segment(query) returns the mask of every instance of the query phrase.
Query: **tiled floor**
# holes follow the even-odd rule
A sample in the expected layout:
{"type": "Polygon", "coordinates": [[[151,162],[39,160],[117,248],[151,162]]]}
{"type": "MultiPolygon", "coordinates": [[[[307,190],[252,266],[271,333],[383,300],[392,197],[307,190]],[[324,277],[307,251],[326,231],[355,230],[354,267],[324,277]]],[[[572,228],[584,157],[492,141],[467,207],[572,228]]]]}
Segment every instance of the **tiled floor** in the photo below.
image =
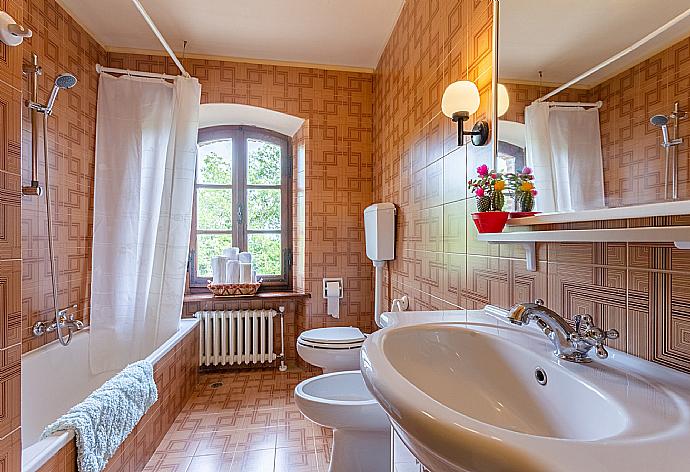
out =
{"type": "Polygon", "coordinates": [[[316,425],[302,416],[293,399],[294,386],[314,374],[296,370],[284,373],[270,370],[214,374],[201,374],[198,387],[145,468],[146,472],[160,471],[173,472],[235,472],[327,472],[332,438],[331,430],[316,425]]]}

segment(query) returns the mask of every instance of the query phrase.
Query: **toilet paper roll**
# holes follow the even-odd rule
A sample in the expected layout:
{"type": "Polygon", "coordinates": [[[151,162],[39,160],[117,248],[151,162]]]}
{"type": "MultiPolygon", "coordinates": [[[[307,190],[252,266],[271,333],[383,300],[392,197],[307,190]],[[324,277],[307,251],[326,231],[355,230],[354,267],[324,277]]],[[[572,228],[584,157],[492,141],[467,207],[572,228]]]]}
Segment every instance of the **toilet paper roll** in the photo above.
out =
{"type": "Polygon", "coordinates": [[[330,281],[326,283],[326,287],[327,309],[329,315],[335,318],[339,318],[340,287],[340,283],[335,281],[330,281]]]}
{"type": "Polygon", "coordinates": [[[212,257],[211,261],[213,278],[213,283],[218,284],[225,283],[226,277],[226,268],[227,258],[223,256],[215,256],[217,257],[212,257]]]}
{"type": "Polygon", "coordinates": [[[226,283],[234,284],[239,283],[239,260],[228,260],[226,264],[226,283]]]}
{"type": "Polygon", "coordinates": [[[251,283],[252,264],[250,263],[239,262],[239,283],[251,283]]]}
{"type": "Polygon", "coordinates": [[[249,252],[240,252],[238,256],[239,261],[242,263],[251,263],[252,261],[252,254],[249,252]]]}
{"type": "Polygon", "coordinates": [[[239,248],[235,247],[228,247],[230,248],[225,248],[223,251],[223,256],[227,257],[229,261],[230,260],[237,260],[239,255],[239,248]]]}

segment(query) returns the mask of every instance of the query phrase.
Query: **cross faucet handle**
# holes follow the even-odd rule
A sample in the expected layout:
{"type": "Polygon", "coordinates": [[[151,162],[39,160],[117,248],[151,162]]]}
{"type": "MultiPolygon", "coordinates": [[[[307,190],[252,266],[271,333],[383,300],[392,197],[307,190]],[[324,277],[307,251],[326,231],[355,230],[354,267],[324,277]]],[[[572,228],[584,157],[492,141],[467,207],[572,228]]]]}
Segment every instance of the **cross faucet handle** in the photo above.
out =
{"type": "Polygon", "coordinates": [[[574,316],[575,326],[575,331],[578,335],[582,335],[583,329],[586,333],[590,328],[594,327],[593,318],[589,315],[582,315],[578,314],[574,316]]]}

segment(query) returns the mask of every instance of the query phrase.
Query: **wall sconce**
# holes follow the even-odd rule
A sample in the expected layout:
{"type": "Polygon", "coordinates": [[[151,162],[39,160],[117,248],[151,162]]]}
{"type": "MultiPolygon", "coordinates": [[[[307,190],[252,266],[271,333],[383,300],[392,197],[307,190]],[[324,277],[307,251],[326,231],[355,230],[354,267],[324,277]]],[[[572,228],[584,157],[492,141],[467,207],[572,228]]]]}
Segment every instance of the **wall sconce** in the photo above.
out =
{"type": "Polygon", "coordinates": [[[508,91],[505,85],[499,83],[497,86],[497,117],[501,117],[508,111],[510,103],[508,91]]]}
{"type": "Polygon", "coordinates": [[[480,105],[480,95],[477,87],[472,81],[457,81],[449,85],[446,89],[443,95],[441,104],[443,113],[454,121],[458,123],[458,146],[464,146],[464,135],[472,136],[472,143],[476,146],[483,146],[488,142],[489,132],[489,124],[485,121],[480,121],[475,124],[470,132],[464,131],[464,122],[468,120],[471,114],[475,113],[478,109],[480,105]]]}

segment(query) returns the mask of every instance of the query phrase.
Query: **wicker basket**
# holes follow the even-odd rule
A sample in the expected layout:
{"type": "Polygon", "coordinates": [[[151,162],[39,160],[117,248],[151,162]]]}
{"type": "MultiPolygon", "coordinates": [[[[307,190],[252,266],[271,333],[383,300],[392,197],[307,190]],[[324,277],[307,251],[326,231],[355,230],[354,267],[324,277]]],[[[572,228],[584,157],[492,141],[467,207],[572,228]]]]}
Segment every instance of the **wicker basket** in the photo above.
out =
{"type": "Polygon", "coordinates": [[[235,297],[252,296],[256,294],[261,285],[260,281],[256,283],[232,284],[228,283],[224,284],[218,284],[208,283],[207,288],[217,297],[235,297]]]}

